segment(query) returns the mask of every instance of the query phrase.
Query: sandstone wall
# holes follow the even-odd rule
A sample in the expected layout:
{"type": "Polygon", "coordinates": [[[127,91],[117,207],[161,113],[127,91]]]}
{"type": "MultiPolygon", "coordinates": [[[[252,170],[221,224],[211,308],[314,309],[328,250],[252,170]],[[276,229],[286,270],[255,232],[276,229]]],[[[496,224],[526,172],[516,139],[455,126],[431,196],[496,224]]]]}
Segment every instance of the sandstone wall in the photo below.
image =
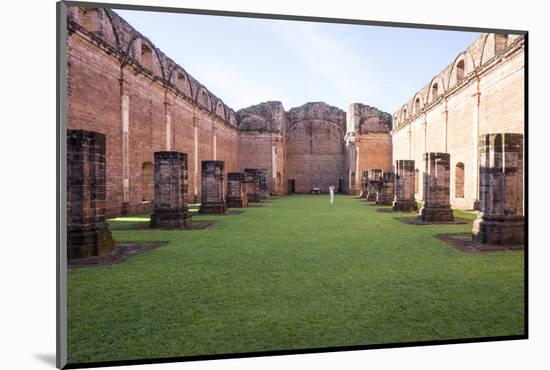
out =
{"type": "Polygon", "coordinates": [[[269,177],[268,185],[270,193],[275,194],[282,194],[286,193],[286,170],[285,141],[284,136],[286,132],[287,121],[284,109],[280,102],[266,102],[257,105],[242,109],[237,112],[237,118],[239,130],[239,167],[241,172],[246,168],[250,168],[267,169],[269,177]]]}
{"type": "MultiPolygon", "coordinates": [[[[226,172],[242,171],[246,168],[268,169],[271,194],[285,194],[288,190],[288,180],[294,180],[297,192],[308,192],[317,185],[325,192],[332,183],[342,191],[352,172],[374,168],[391,169],[391,116],[363,104],[354,104],[350,113],[355,126],[353,148],[349,148],[344,138],[346,131],[346,112],[323,103],[309,103],[286,112],[280,102],[272,101],[245,108],[236,113],[125,21],[111,10],[76,7],[70,7],[68,17],[68,128],[99,132],[106,135],[107,191],[106,212],[109,217],[126,213],[152,210],[154,153],[158,151],[176,151],[188,154],[188,200],[197,203],[201,198],[201,161],[206,160],[224,160],[226,172]]],[[[353,181],[359,185],[360,175],[353,181]]]]}
{"type": "Polygon", "coordinates": [[[360,174],[371,168],[381,169],[385,171],[391,171],[393,166],[392,161],[392,139],[390,133],[392,122],[392,117],[388,114],[370,106],[356,103],[350,105],[347,115],[347,130],[345,138],[346,146],[346,158],[345,191],[352,193],[358,193],[361,186],[360,184],[361,178],[360,174]]]}
{"type": "MultiPolygon", "coordinates": [[[[448,152],[451,156],[451,205],[456,208],[471,209],[479,198],[478,181],[478,139],[481,134],[506,132],[515,133],[524,133],[524,40],[521,36],[511,35],[482,34],[479,38],[431,81],[397,112],[393,116],[393,128],[392,135],[394,160],[401,159],[413,159],[419,175],[423,172],[422,153],[427,152],[448,152]]],[[[422,199],[422,181],[419,182],[416,193],[417,201],[422,199]]]]}
{"type": "Polygon", "coordinates": [[[83,129],[106,134],[107,180],[107,196],[106,207],[107,215],[112,216],[125,212],[151,210],[150,196],[144,186],[149,181],[143,176],[149,176],[154,151],[173,150],[187,153],[189,162],[189,200],[200,199],[200,161],[205,160],[223,160],[227,171],[238,171],[238,135],[235,113],[184,70],[155,47],[147,38],[140,34],[111,10],[69,7],[68,20],[68,128],[73,129],[83,129]]]}
{"type": "Polygon", "coordinates": [[[345,122],[346,118],[345,112],[335,107],[330,106],[325,103],[308,103],[300,107],[290,109],[288,113],[287,143],[288,179],[295,179],[296,192],[308,192],[314,187],[320,187],[322,192],[327,192],[330,184],[338,186],[339,180],[344,178],[345,149],[344,144],[345,122]]]}

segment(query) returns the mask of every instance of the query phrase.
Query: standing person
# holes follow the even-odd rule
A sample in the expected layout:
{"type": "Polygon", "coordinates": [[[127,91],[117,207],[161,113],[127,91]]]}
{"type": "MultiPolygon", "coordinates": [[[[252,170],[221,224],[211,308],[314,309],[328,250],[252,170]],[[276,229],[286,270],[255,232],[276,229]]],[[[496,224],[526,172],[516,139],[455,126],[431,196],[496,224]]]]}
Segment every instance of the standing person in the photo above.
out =
{"type": "Polygon", "coordinates": [[[329,187],[330,199],[329,203],[331,206],[334,202],[334,186],[331,184],[329,187]]]}

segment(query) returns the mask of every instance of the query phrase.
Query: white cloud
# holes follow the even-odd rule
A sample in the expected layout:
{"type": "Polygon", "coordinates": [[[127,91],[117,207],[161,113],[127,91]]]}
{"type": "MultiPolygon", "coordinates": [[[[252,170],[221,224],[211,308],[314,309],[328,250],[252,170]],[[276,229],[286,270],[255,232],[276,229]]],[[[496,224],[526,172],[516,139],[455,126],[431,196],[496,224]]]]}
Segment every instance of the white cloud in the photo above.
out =
{"type": "Polygon", "coordinates": [[[311,84],[310,89],[320,86],[326,86],[327,82],[335,90],[318,92],[323,96],[337,98],[339,104],[343,104],[342,108],[346,109],[349,104],[361,100],[368,100],[382,91],[379,80],[376,75],[376,71],[369,65],[369,61],[354,48],[366,47],[365,45],[347,46],[341,41],[330,35],[326,27],[312,23],[290,23],[273,24],[275,30],[288,44],[291,50],[303,65],[304,70],[314,74],[321,80],[320,84],[311,84]]]}
{"type": "Polygon", "coordinates": [[[200,62],[193,66],[192,70],[192,74],[197,77],[211,91],[224,101],[227,105],[236,110],[268,100],[281,100],[283,93],[275,86],[263,84],[244,74],[243,70],[225,62],[221,57],[200,62]]]}

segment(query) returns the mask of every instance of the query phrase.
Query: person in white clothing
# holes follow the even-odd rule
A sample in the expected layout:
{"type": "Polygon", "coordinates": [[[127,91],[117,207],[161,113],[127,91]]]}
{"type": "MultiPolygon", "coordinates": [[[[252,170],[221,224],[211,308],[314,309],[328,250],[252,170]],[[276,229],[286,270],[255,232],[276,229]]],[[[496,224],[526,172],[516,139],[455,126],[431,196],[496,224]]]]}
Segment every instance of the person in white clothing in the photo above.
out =
{"type": "Polygon", "coordinates": [[[332,185],[329,186],[330,199],[329,204],[331,204],[331,206],[334,202],[334,186],[332,185]]]}

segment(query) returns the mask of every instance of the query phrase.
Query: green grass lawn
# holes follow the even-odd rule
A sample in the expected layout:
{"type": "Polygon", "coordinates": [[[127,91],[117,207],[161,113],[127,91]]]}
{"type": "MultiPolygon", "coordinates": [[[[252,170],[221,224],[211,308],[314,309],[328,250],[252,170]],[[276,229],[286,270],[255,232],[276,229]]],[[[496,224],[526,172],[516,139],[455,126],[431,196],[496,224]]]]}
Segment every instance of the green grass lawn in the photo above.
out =
{"type": "MultiPolygon", "coordinates": [[[[356,345],[524,334],[524,311],[523,252],[464,254],[432,236],[439,233],[470,232],[471,225],[416,226],[400,223],[393,217],[414,215],[376,212],[377,208],[353,197],[336,195],[334,207],[328,206],[328,196],[294,195],[286,197],[276,197],[261,207],[245,209],[239,216],[192,216],[196,220],[215,220],[209,229],[184,231],[129,230],[130,225],[148,221],[148,216],[110,220],[115,240],[123,242],[169,241],[165,246],[139,254],[118,265],[73,269],[68,271],[68,355],[70,363],[82,362],[356,345]]],[[[457,216],[465,218],[472,215],[461,211],[457,216]]]]}

